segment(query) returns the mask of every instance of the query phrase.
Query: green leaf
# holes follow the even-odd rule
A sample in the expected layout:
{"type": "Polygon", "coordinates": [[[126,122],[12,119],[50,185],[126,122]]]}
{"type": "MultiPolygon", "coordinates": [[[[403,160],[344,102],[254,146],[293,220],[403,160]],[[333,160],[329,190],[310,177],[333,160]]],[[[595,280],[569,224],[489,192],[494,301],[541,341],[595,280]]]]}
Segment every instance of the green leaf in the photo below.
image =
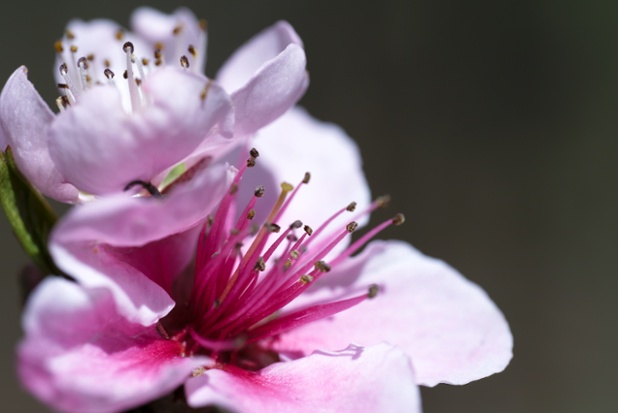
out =
{"type": "Polygon", "coordinates": [[[57,220],[57,216],[47,202],[35,188],[25,179],[16,166],[10,146],[5,153],[0,152],[0,203],[17,238],[25,251],[44,274],[61,274],[51,259],[47,246],[49,233],[57,220]]]}

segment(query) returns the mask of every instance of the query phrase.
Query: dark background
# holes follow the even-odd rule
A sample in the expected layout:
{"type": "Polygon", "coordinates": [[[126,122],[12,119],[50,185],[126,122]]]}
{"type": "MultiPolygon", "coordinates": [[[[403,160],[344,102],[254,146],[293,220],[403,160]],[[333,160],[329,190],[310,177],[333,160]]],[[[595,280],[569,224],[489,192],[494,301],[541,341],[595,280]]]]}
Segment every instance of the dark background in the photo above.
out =
{"type": "MultiPolygon", "coordinates": [[[[472,1],[388,0],[376,1],[204,0],[185,4],[210,22],[208,75],[212,76],[235,47],[278,19],[289,19],[305,42],[312,84],[302,102],[314,116],[341,124],[360,145],[373,193],[393,195],[392,209],[406,213],[408,224],[385,235],[408,240],[428,254],[445,259],[487,290],[508,318],[515,338],[515,358],[504,373],[463,387],[440,386],[423,390],[425,413],[610,412],[617,406],[618,335],[616,329],[618,275],[615,251],[618,246],[618,196],[615,186],[618,174],[618,3],[614,1],[472,1]]],[[[31,79],[50,104],[56,96],[52,75],[53,45],[69,18],[109,17],[127,26],[129,13],[142,2],[24,1],[0,5],[0,78],[4,81],[18,65],[27,64],[31,79]]],[[[0,403],[3,411],[46,411],[20,389],[14,375],[14,347],[20,335],[16,271],[27,261],[2,218],[0,307],[2,323],[0,403]]],[[[152,1],[148,4],[169,12],[181,4],[174,1],[152,1]]]]}

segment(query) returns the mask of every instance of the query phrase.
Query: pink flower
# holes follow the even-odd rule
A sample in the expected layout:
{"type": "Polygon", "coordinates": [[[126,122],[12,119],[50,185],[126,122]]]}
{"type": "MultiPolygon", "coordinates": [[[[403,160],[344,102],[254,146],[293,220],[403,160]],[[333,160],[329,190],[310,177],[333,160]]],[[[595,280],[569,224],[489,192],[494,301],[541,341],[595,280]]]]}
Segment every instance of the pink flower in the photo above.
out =
{"type": "Polygon", "coordinates": [[[167,172],[176,165],[185,161],[191,164],[207,155],[215,155],[214,150],[252,134],[281,115],[301,97],[308,84],[302,43],[288,23],[281,22],[261,33],[235,53],[219,74],[220,84],[203,76],[207,35],[204,26],[187,9],[180,9],[170,16],[142,7],[132,15],[133,34],[108,20],[97,20],[87,23],[78,20],[70,23],[62,40],[56,43],[57,56],[56,78],[61,96],[57,99],[60,114],[53,114],[27,79],[25,67],[17,69],[7,82],[0,97],[0,120],[2,132],[2,149],[11,144],[17,164],[26,177],[46,195],[64,202],[76,202],[94,196],[121,192],[132,181],[161,183],[167,172]]]}
{"type": "Polygon", "coordinates": [[[372,241],[358,256],[351,255],[385,227],[402,222],[402,215],[389,219],[350,244],[350,232],[385,200],[370,202],[356,147],[338,127],[315,122],[304,112],[296,108],[262,131],[253,142],[258,149],[238,171],[228,169],[222,162],[198,171],[192,179],[178,185],[163,199],[112,197],[74,208],[54,230],[51,251],[58,266],[78,282],[49,278],[32,295],[24,317],[25,338],[19,348],[19,369],[23,384],[46,403],[67,412],[115,412],[133,407],[165,395],[184,383],[187,402],[193,407],[218,404],[234,411],[339,412],[421,412],[417,384],[433,386],[439,382],[461,384],[501,371],[511,358],[512,337],[504,317],[484,292],[443,262],[425,256],[401,241],[372,241]],[[280,194],[271,185],[297,175],[299,185],[282,184],[280,194]],[[255,180],[268,184],[265,194],[274,193],[270,200],[259,187],[255,190],[255,180]],[[310,177],[303,173],[319,159],[319,166],[310,177]],[[349,200],[359,200],[356,212],[349,200]]]}

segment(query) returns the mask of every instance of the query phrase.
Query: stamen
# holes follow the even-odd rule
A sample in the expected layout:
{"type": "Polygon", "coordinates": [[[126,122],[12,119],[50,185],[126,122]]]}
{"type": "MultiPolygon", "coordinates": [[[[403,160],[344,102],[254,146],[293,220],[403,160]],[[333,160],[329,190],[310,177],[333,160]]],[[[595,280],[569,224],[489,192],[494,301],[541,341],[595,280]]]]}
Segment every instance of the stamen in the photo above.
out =
{"type": "Polygon", "coordinates": [[[186,69],[189,68],[190,64],[188,58],[184,55],[183,54],[180,58],[180,63],[182,67],[186,69]]]}
{"type": "Polygon", "coordinates": [[[126,56],[127,77],[132,109],[135,111],[141,107],[141,102],[137,85],[135,81],[135,77],[133,71],[133,60],[134,45],[128,41],[123,44],[123,51],[125,52],[126,56]]]}

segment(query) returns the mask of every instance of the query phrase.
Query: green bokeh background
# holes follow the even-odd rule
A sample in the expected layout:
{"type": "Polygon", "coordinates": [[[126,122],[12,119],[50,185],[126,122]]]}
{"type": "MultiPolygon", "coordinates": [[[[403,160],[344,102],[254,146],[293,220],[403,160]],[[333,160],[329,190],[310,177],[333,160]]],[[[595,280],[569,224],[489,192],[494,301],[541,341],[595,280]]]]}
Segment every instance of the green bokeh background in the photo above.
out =
{"type": "MultiPolygon", "coordinates": [[[[316,117],[341,124],[361,146],[368,178],[375,194],[390,193],[393,197],[391,210],[406,213],[407,225],[387,232],[385,236],[407,239],[427,254],[442,257],[485,288],[508,317],[515,339],[515,359],[504,373],[463,387],[440,386],[423,390],[425,413],[611,412],[618,406],[618,335],[616,319],[618,312],[618,193],[614,187],[618,178],[618,3],[613,1],[475,1],[385,0],[380,1],[204,0],[184,3],[209,21],[209,61],[207,71],[210,77],[233,50],[252,35],[281,18],[291,22],[305,42],[312,85],[301,103],[316,117]]],[[[131,10],[144,2],[38,1],[4,3],[0,8],[0,78],[3,82],[21,63],[28,66],[31,79],[50,104],[56,96],[52,74],[54,55],[52,45],[69,19],[107,17],[126,25],[131,10]]],[[[0,405],[2,411],[31,412],[47,411],[21,391],[14,374],[14,347],[20,335],[19,318],[20,307],[16,273],[27,261],[1,218],[0,294],[1,328],[0,405]]],[[[168,12],[182,3],[162,0],[147,3],[168,12]]]]}

